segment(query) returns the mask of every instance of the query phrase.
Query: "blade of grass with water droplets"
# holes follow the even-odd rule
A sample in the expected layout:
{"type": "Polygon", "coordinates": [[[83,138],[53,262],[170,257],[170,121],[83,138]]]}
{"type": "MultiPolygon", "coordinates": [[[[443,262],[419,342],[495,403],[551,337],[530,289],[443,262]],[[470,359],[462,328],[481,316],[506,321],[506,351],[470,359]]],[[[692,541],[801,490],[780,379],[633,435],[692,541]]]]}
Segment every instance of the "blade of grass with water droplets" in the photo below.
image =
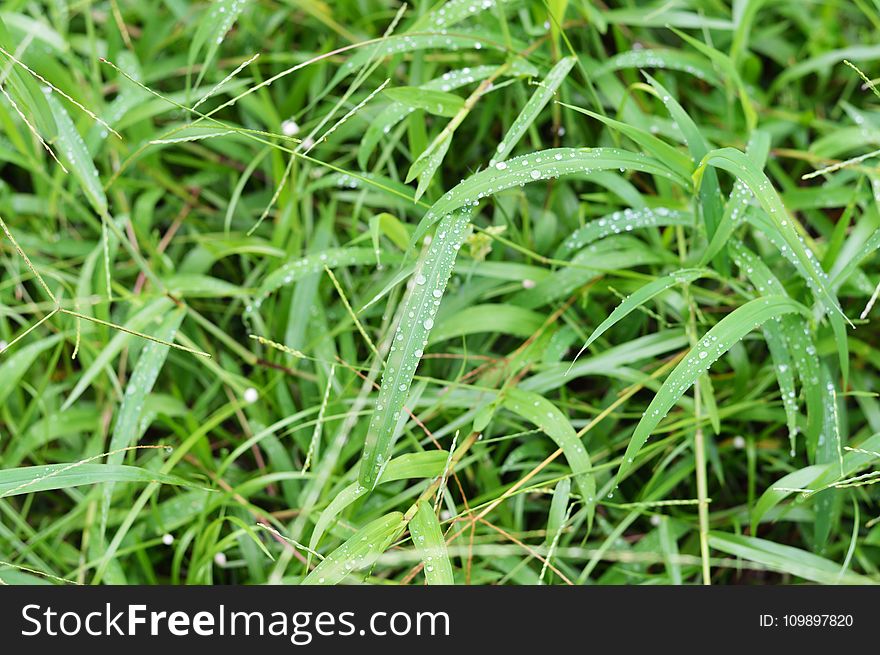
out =
{"type": "Polygon", "coordinates": [[[498,162],[506,160],[510,153],[537,118],[542,109],[546,106],[566,77],[576,62],[576,57],[565,57],[556,63],[539,85],[508,130],[502,142],[498,144],[495,155],[488,165],[492,166],[498,162]]]}
{"type": "Polygon", "coordinates": [[[192,486],[186,481],[176,476],[132,466],[86,463],[73,463],[13,468],[0,471],[0,498],[100,483],[127,482],[155,482],[183,486],[192,486]]]}
{"type": "Polygon", "coordinates": [[[201,67],[194,86],[199,87],[205,74],[210,68],[224,38],[232,27],[247,3],[247,0],[215,0],[198,23],[198,27],[191,41],[188,56],[188,65],[190,69],[195,65],[196,59],[204,49],[204,56],[201,67]]]}
{"type": "Polygon", "coordinates": [[[80,184],[82,190],[98,214],[102,216],[107,212],[108,205],[107,200],[100,177],[84,141],[67,112],[58,100],[50,92],[46,98],[54,119],[57,131],[58,149],[59,157],[67,163],[67,167],[80,184]]]}
{"type": "Polygon", "coordinates": [[[452,117],[462,109],[464,102],[463,98],[457,95],[443,91],[416,87],[405,87],[386,88],[383,94],[394,101],[414,109],[421,109],[430,114],[446,117],[452,117]]]}
{"type": "MultiPolygon", "coordinates": [[[[381,484],[404,479],[433,478],[442,474],[449,456],[448,451],[438,450],[415,453],[408,453],[392,459],[382,471],[377,484],[381,484]]],[[[340,514],[343,510],[352,504],[366,492],[366,488],[355,482],[346,487],[338,493],[322,512],[316,523],[310,538],[309,546],[310,550],[317,550],[321,539],[329,526],[340,514]]]]}
{"type": "MultiPolygon", "coordinates": [[[[762,327],[768,348],[770,352],[786,416],[792,454],[794,453],[797,428],[798,405],[796,398],[793,363],[789,350],[789,343],[785,337],[782,322],[769,321],[762,327]]],[[[783,286],[766,265],[758,256],[737,240],[730,240],[729,249],[734,262],[762,295],[787,295],[783,286]]]]}
{"type": "MultiPolygon", "coordinates": [[[[458,29],[454,34],[401,34],[389,36],[374,44],[360,48],[342,65],[328,85],[328,89],[333,89],[339,82],[359,69],[368,61],[389,56],[424,50],[452,51],[479,50],[484,46],[496,50],[506,50],[505,41],[503,35],[490,33],[483,30],[458,29]]],[[[525,49],[525,44],[515,39],[511,45],[514,52],[519,52],[525,49]]]]}
{"type": "Polygon", "coordinates": [[[734,24],[730,20],[705,16],[702,12],[679,11],[674,9],[675,5],[671,3],[665,3],[652,10],[648,7],[636,5],[632,7],[604,11],[604,17],[608,24],[664,28],[672,26],[688,29],[708,29],[730,31],[734,30],[734,24]]]}
{"type": "Polygon", "coordinates": [[[536,425],[561,448],[571,470],[587,510],[588,524],[592,524],[596,500],[596,482],[589,455],[568,419],[552,402],[543,396],[533,392],[511,387],[501,392],[503,396],[502,403],[505,408],[536,425]]]}
{"type": "MultiPolygon", "coordinates": [[[[765,212],[756,209],[748,213],[748,220],[763,232],[773,244],[794,267],[799,274],[810,284],[810,279],[819,279],[828,282],[828,278],[819,261],[808,248],[803,240],[799,238],[800,243],[807,256],[807,265],[801,262],[793,251],[787,244],[784,237],[768,218],[765,212]]],[[[848,320],[842,312],[836,310],[821,298],[817,296],[817,288],[810,286],[820,305],[824,310],[832,329],[837,347],[838,360],[840,364],[842,378],[848,380],[849,374],[849,347],[844,320],[848,320]]],[[[828,288],[833,291],[833,285],[828,288]]]]}
{"type": "Polygon", "coordinates": [[[519,0],[448,0],[448,1],[419,17],[407,32],[412,32],[426,30],[444,30],[465,20],[476,17],[483,12],[489,10],[499,10],[504,11],[504,5],[513,4],[519,0]]]}
{"type": "MultiPolygon", "coordinates": [[[[110,445],[111,454],[107,458],[107,465],[120,465],[125,453],[124,449],[132,445],[140,437],[139,424],[145,400],[151,391],[168,354],[169,346],[150,340],[143,348],[127,385],[111,438],[110,445]]],[[[156,336],[168,342],[172,342],[186,312],[182,309],[176,309],[170,313],[156,331],[156,336]]],[[[113,484],[109,483],[104,486],[102,512],[101,531],[103,535],[112,498],[113,484]]]]}
{"type": "MultiPolygon", "coordinates": [[[[361,169],[366,169],[368,160],[376,146],[384,135],[389,133],[393,127],[413,112],[415,108],[395,101],[387,107],[371,121],[364,134],[358,149],[358,163],[361,169]]],[[[420,89],[448,92],[466,85],[486,78],[496,71],[497,66],[477,66],[477,67],[461,69],[450,71],[418,87],[420,89]]]]}
{"type": "MultiPolygon", "coordinates": [[[[435,173],[442,163],[452,142],[452,132],[440,140],[435,140],[415,161],[407,174],[406,181],[410,182],[413,178],[418,178],[418,182],[414,197],[417,201],[425,192],[435,173]]],[[[456,116],[461,115],[457,112],[456,116]]]]}
{"type": "Polygon", "coordinates": [[[821,372],[813,335],[806,319],[794,316],[789,316],[782,319],[782,330],[787,342],[790,355],[793,360],[803,389],[807,415],[806,438],[808,456],[812,461],[815,455],[815,450],[824,420],[823,391],[820,378],[821,372]]]}
{"type": "Polygon", "coordinates": [[[306,585],[334,585],[340,583],[353,573],[369,568],[388,547],[393,539],[404,526],[404,515],[399,512],[392,512],[367,524],[320,562],[312,572],[307,575],[301,584],[306,585]]]}
{"type": "Polygon", "coordinates": [[[413,541],[422,561],[426,579],[428,585],[454,585],[454,576],[445,541],[438,519],[428,501],[422,501],[409,523],[409,527],[413,541]]]}
{"type": "MultiPolygon", "coordinates": [[[[706,155],[709,150],[709,144],[693,120],[678,102],[663,85],[646,73],[642,73],[653,88],[682,133],[694,163],[699,163],[706,155]]],[[[722,218],[723,210],[720,190],[716,173],[713,169],[696,187],[708,239],[712,239],[722,218]]],[[[723,259],[715,263],[722,272],[727,268],[723,259]]]]}
{"type": "Polygon", "coordinates": [[[826,276],[821,271],[813,254],[801,240],[794,225],[794,219],[788,216],[787,211],[778,194],[765,174],[742,152],[733,148],[721,148],[707,153],[694,174],[695,182],[699,184],[704,171],[710,166],[726,170],[745,183],[751,190],[796,261],[800,264],[801,272],[820,304],[830,311],[837,311],[843,316],[843,312],[826,276]]]}
{"type": "Polygon", "coordinates": [[[612,312],[591,334],[573,360],[572,367],[580,356],[593,342],[614,325],[639,307],[675,285],[690,283],[702,277],[714,277],[715,275],[712,271],[705,269],[682,269],[669,275],[661,277],[644,285],[621,302],[612,312]]]}
{"type": "MultiPolygon", "coordinates": [[[[830,470],[835,472],[842,478],[844,477],[843,444],[838,409],[838,397],[834,382],[826,364],[820,361],[820,385],[822,390],[823,420],[821,432],[816,445],[815,464],[830,464],[830,470]]],[[[815,552],[825,552],[835,517],[835,501],[840,498],[831,490],[823,490],[813,496],[814,517],[812,547],[815,552]]]]}
{"type": "Polygon", "coordinates": [[[636,209],[626,209],[614,212],[588,222],[565,239],[556,252],[556,258],[562,258],[568,256],[571,252],[582,248],[594,242],[613,235],[649,227],[659,227],[673,225],[693,227],[694,223],[694,218],[692,213],[664,207],[645,207],[636,209]]]}
{"type": "MultiPolygon", "coordinates": [[[[114,357],[118,355],[135,335],[125,332],[118,332],[108,343],[104,345],[97,357],[80,376],[76,384],[62,405],[62,411],[70,407],[85,391],[100,372],[109,366],[114,357]]],[[[148,324],[168,311],[174,305],[168,298],[160,297],[145,306],[125,323],[126,328],[136,331],[144,329],[148,324]]]]}
{"type": "Polygon", "coordinates": [[[679,71],[688,73],[717,87],[723,86],[721,81],[712,67],[706,64],[705,60],[690,53],[669,49],[640,49],[620,53],[606,59],[593,72],[594,77],[599,77],[618,70],[629,68],[645,69],[650,68],[679,71]]]}
{"type": "MultiPolygon", "coordinates": [[[[417,176],[421,177],[419,187],[422,191],[427,182],[424,177],[430,178],[448,148],[453,132],[479,96],[474,92],[465,104],[465,110],[457,114],[412,165],[407,175],[407,182],[417,176]]],[[[490,171],[493,167],[503,170],[504,165],[503,158],[520,138],[552,94],[544,88],[532,96],[535,101],[534,107],[527,104],[507,133],[497,149],[497,156],[490,161],[490,171]]],[[[553,82],[561,83],[571,66],[563,59],[551,73],[558,71],[553,82]],[[563,65],[568,66],[567,70],[563,65]]],[[[539,169],[533,168],[529,171],[533,181],[542,177],[539,169]]],[[[536,153],[536,157],[539,161],[542,155],[536,153]]],[[[465,183],[478,176],[469,177],[465,183]]],[[[417,191],[416,200],[422,194],[417,191]]],[[[510,64],[505,64],[502,70],[507,68],[510,64]]],[[[551,173],[550,177],[557,176],[551,173]]],[[[620,166],[621,170],[626,166],[620,166]]]]}
{"type": "Polygon", "coordinates": [[[627,448],[616,477],[618,481],[630,470],[636,456],[654,429],[676,402],[696,381],[716,361],[733,345],[754,329],[762,325],[769,320],[786,314],[797,313],[808,315],[808,310],[800,304],[787,297],[769,296],[752,300],[741,306],[725,317],[706,333],[669,375],[649,405],[635,429],[627,448]]]}
{"type": "MultiPolygon", "coordinates": [[[[750,201],[753,195],[750,189],[742,181],[737,179],[734,185],[720,222],[717,229],[700,261],[700,265],[704,266],[718,254],[727,244],[735,229],[741,224],[747,213],[750,201]]],[[[745,154],[761,169],[765,167],[770,147],[770,133],[760,130],[755,130],[750,135],[745,154]]]]}
{"type": "Polygon", "coordinates": [[[458,251],[468,231],[470,212],[466,210],[450,214],[441,221],[430,244],[423,252],[416,267],[411,286],[399,311],[397,324],[388,355],[373,416],[370,422],[363,452],[359,478],[360,484],[368,489],[372,489],[382,468],[386,464],[393,445],[394,432],[406,401],[412,380],[434,324],[435,316],[453,268],[458,251]]]}
{"type": "Polygon", "coordinates": [[[610,271],[620,271],[648,264],[660,264],[673,263],[674,257],[671,253],[651,247],[641,241],[622,236],[610,237],[594,245],[584,248],[571,259],[569,266],[562,267],[530,288],[518,292],[514,297],[513,302],[524,307],[532,308],[549,304],[554,300],[567,296],[592,280],[610,271]]]}
{"type": "Polygon", "coordinates": [[[624,123],[576,106],[560,102],[560,105],[591,117],[620,132],[641,146],[651,155],[664,162],[677,173],[683,177],[691,176],[695,167],[695,162],[685,154],[652,134],[635,126],[624,123]]]}
{"type": "Polygon", "coordinates": [[[476,205],[483,198],[517,186],[544,180],[576,174],[588,174],[595,171],[619,169],[639,171],[671,179],[685,187],[690,186],[690,182],[684,180],[664,164],[646,155],[613,148],[558,148],[539,151],[516,157],[474,174],[454,187],[433,204],[417,227],[411,243],[416,242],[440,219],[456,209],[470,205],[476,205]]]}
{"type": "MultiPolygon", "coordinates": [[[[273,292],[282,287],[293,283],[309,275],[323,272],[325,267],[331,269],[348,266],[376,265],[376,251],[371,248],[332,248],[320,252],[314,253],[287,263],[276,269],[267,275],[256,292],[253,304],[245,308],[245,316],[259,309],[265,299],[273,292]]],[[[400,262],[400,256],[394,253],[382,254],[384,264],[400,262]]]]}

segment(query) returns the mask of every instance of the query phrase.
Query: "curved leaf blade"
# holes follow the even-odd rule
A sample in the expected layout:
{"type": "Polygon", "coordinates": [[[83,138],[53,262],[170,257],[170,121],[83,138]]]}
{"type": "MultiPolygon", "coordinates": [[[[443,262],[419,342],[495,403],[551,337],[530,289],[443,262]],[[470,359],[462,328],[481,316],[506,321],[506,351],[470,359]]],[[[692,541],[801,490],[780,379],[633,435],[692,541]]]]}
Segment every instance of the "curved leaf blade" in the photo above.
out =
{"type": "Polygon", "coordinates": [[[423,562],[425,575],[428,585],[454,585],[454,577],[446,546],[445,540],[437,517],[428,502],[421,502],[409,525],[413,540],[423,562]]]}
{"type": "Polygon", "coordinates": [[[633,433],[616,476],[618,481],[628,472],[641,448],[647,441],[651,433],[676,402],[699,377],[733,345],[754,329],[769,320],[790,313],[809,313],[803,306],[787,297],[769,296],[752,300],[738,308],[720,321],[706,333],[669,375],[649,405],[633,433]]]}
{"type": "Polygon", "coordinates": [[[388,547],[395,536],[404,527],[404,515],[399,512],[392,512],[369,523],[358,531],[323,560],[302,581],[301,585],[334,585],[343,581],[352,573],[369,568],[388,547]]]}
{"type": "Polygon", "coordinates": [[[418,226],[412,239],[412,243],[417,242],[429,228],[451,212],[464,206],[477,204],[483,198],[516,186],[576,174],[587,175],[596,171],[614,169],[635,170],[671,179],[687,187],[691,185],[661,162],[645,155],[612,148],[557,148],[539,151],[512,158],[506,162],[498,162],[494,166],[473,175],[450,190],[429,209],[418,226]]]}

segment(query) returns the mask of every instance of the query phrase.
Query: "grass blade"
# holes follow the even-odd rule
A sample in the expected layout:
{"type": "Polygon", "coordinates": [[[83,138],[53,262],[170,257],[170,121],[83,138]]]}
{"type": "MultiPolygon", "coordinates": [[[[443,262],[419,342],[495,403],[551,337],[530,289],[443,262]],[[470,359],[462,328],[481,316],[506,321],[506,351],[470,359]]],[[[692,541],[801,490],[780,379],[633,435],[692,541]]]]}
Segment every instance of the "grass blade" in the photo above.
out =
{"type": "Polygon", "coordinates": [[[774,570],[821,584],[851,584],[855,585],[876,584],[871,578],[849,571],[843,571],[839,564],[800,549],[749,536],[710,532],[709,539],[711,547],[721,551],[774,570]]]}
{"type": "Polygon", "coordinates": [[[58,100],[50,92],[46,99],[51,110],[56,127],[59,146],[58,150],[61,158],[67,163],[67,167],[79,183],[84,193],[98,214],[103,216],[107,211],[108,205],[106,196],[97,170],[84,141],[67,112],[58,100]]]}
{"type": "Polygon", "coordinates": [[[700,376],[735,343],[751,331],[771,319],[790,313],[809,314],[802,305],[786,297],[769,296],[749,301],[724,318],[705,334],[696,345],[669,375],[649,405],[634,431],[617,474],[617,480],[621,479],[633,464],[635,457],[648,439],[653,430],[675,403],[700,376]]]}
{"type": "Polygon", "coordinates": [[[0,471],[0,498],[101,483],[126,482],[154,482],[182,486],[191,486],[188,482],[176,476],[136,467],[120,465],[73,463],[13,468],[0,471]]]}
{"type": "Polygon", "coordinates": [[[577,174],[588,175],[595,171],[620,169],[639,171],[671,179],[685,186],[689,185],[664,164],[645,155],[612,148],[558,148],[539,151],[513,158],[506,162],[498,162],[492,167],[473,175],[449,191],[428,210],[415,232],[412,242],[416,242],[440,219],[456,209],[477,203],[483,198],[520,185],[577,174]]]}
{"type": "Polygon", "coordinates": [[[505,135],[503,141],[497,145],[497,153],[489,163],[490,167],[506,159],[528,129],[534,122],[539,114],[556,92],[576,62],[576,57],[565,57],[555,64],[539,85],[510,127],[505,135]]]}
{"type": "Polygon", "coordinates": [[[429,247],[425,249],[417,265],[412,285],[402,305],[387,359],[373,416],[370,422],[363,452],[359,478],[360,485],[372,489],[379,477],[379,473],[388,460],[393,444],[394,432],[406,401],[413,378],[434,324],[435,316],[453,268],[458,250],[465,239],[470,215],[467,210],[450,214],[440,222],[429,247]]]}
{"type": "Polygon", "coordinates": [[[703,277],[711,277],[715,274],[706,269],[682,269],[669,275],[657,279],[641,287],[635,292],[623,300],[612,312],[591,334],[572,361],[572,366],[586,349],[598,338],[614,325],[635,310],[668,289],[679,284],[687,284],[703,277]]]}
{"type": "MultiPolygon", "coordinates": [[[[449,456],[448,451],[438,450],[416,453],[408,453],[390,460],[382,472],[378,481],[378,485],[399,480],[410,479],[433,478],[442,474],[449,456]]],[[[336,495],[322,512],[313,530],[309,544],[309,550],[316,551],[323,536],[330,525],[341,513],[345,509],[365,494],[366,488],[355,482],[346,487],[336,495]]]]}
{"type": "Polygon", "coordinates": [[[430,114],[447,117],[455,116],[464,106],[464,100],[459,96],[443,91],[414,87],[396,87],[384,90],[383,94],[396,102],[412,109],[421,109],[430,114]]]}
{"type": "Polygon", "coordinates": [[[587,510],[588,522],[592,523],[596,500],[596,482],[589,455],[568,419],[550,400],[536,393],[516,388],[508,388],[502,392],[503,396],[502,403],[504,407],[536,425],[562,449],[573,475],[587,510]]]}
{"type": "Polygon", "coordinates": [[[826,275],[820,272],[814,264],[815,256],[805,245],[800,238],[794,225],[794,219],[790,217],[779,196],[766,176],[744,153],[732,148],[724,148],[708,152],[693,175],[697,185],[708,165],[726,170],[742,181],[749,187],[777,230],[796,261],[800,263],[807,282],[819,302],[831,311],[843,312],[836,297],[833,293],[826,275]]]}
{"type": "Polygon", "coordinates": [[[594,242],[613,235],[644,228],[677,225],[693,227],[694,219],[691,213],[664,207],[627,209],[609,214],[589,222],[571,234],[557,250],[556,257],[561,258],[568,256],[572,251],[578,250],[594,242]]]}
{"type": "Polygon", "coordinates": [[[418,509],[410,521],[409,526],[415,546],[419,553],[424,566],[425,577],[428,585],[454,585],[454,578],[452,568],[447,551],[446,544],[439,522],[429,502],[421,502],[418,509]]]}
{"type": "Polygon", "coordinates": [[[367,524],[320,562],[312,572],[307,575],[301,584],[306,585],[337,585],[355,572],[369,568],[388,547],[393,539],[404,526],[404,515],[399,512],[392,512],[367,524]]]}
{"type": "MultiPolygon", "coordinates": [[[[143,347],[126,389],[110,442],[111,453],[107,459],[107,465],[117,465],[121,463],[126,449],[140,437],[139,423],[146,398],[151,391],[169,352],[169,346],[151,340],[143,347]]],[[[167,316],[157,331],[157,337],[169,342],[173,340],[186,312],[178,308],[167,316]]],[[[112,496],[113,482],[104,485],[103,498],[102,529],[106,522],[112,496]]]]}

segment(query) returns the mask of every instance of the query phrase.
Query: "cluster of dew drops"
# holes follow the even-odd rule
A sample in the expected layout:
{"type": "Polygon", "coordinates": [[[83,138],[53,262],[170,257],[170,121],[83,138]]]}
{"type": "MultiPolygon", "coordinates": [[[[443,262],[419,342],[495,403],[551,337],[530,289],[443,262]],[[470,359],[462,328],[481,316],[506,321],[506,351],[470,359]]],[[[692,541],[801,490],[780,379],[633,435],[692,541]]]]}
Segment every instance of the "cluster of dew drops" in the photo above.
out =
{"type": "Polygon", "coordinates": [[[246,0],[233,0],[229,3],[219,2],[215,4],[213,10],[214,16],[211,17],[216,20],[219,16],[223,16],[218,26],[218,32],[219,36],[215,39],[218,45],[222,43],[225,35],[232,27],[239,14],[246,4],[246,0]]]}

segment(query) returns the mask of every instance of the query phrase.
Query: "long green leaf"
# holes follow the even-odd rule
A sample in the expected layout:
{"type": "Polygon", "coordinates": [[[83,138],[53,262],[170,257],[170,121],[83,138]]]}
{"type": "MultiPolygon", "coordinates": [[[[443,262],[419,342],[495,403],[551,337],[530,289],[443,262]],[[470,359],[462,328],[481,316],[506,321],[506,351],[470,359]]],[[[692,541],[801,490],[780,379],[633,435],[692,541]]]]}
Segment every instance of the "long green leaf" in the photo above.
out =
{"type": "MultiPolygon", "coordinates": [[[[762,327],[774,366],[774,371],[780,390],[781,396],[787,419],[791,448],[794,452],[797,427],[798,407],[796,397],[793,363],[782,322],[769,321],[762,327]]],[[[766,265],[762,259],[737,240],[731,240],[729,250],[735,263],[762,295],[787,295],[783,286],[766,265]]]]}
{"type": "MultiPolygon", "coordinates": [[[[78,379],[76,384],[62,405],[62,411],[71,406],[86,390],[98,374],[107,368],[113,360],[134,337],[128,333],[120,331],[106,344],[102,348],[99,354],[78,379]]],[[[124,325],[128,330],[142,331],[149,323],[168,311],[174,304],[167,298],[161,297],[153,300],[132,316],[124,325]]]]}
{"type": "Polygon", "coordinates": [[[650,155],[668,164],[675,172],[684,177],[692,175],[695,165],[694,161],[679,150],[663,141],[649,132],[636,127],[607,117],[588,110],[564,103],[559,104],[589,116],[620,132],[643,147],[650,155]]]}
{"type": "MultiPolygon", "coordinates": [[[[441,475],[448,460],[449,455],[447,451],[436,450],[416,453],[408,453],[392,459],[382,471],[377,484],[381,484],[404,479],[423,478],[432,478],[441,475]]],[[[355,482],[346,487],[334,497],[321,513],[310,538],[309,549],[313,551],[317,549],[324,534],[332,522],[340,515],[342,511],[364,495],[366,488],[355,482]]]]}
{"type": "Polygon", "coordinates": [[[392,512],[369,523],[358,531],[317,565],[315,569],[305,577],[301,584],[306,585],[336,585],[355,572],[369,568],[388,547],[394,537],[404,527],[404,515],[399,512],[392,512]]]}
{"type": "Polygon", "coordinates": [[[805,307],[787,297],[770,296],[749,301],[724,318],[705,334],[688,354],[669,375],[649,405],[632,435],[617,474],[619,481],[633,465],[634,459],[654,429],[676,402],[696,381],[716,361],[733,345],[754,329],[771,319],[795,312],[809,314],[805,307]]]}
{"type": "MultiPolygon", "coordinates": [[[[415,107],[399,102],[393,102],[383,110],[371,121],[362,138],[358,150],[358,165],[365,170],[369,158],[384,135],[388,134],[394,126],[404,119],[414,111],[415,107]]],[[[489,77],[497,68],[496,66],[478,66],[450,71],[418,87],[420,90],[448,92],[466,85],[489,77]]]]}
{"type": "Polygon", "coordinates": [[[800,549],[749,536],[710,532],[709,543],[711,547],[734,556],[750,561],[777,571],[822,584],[851,584],[855,585],[878,584],[871,578],[846,570],[839,564],[800,549]]]}
{"type": "Polygon", "coordinates": [[[446,546],[446,542],[436,515],[428,502],[422,501],[419,506],[409,525],[414,543],[422,561],[426,578],[428,585],[454,585],[454,577],[446,546]]]}
{"type": "Polygon", "coordinates": [[[673,225],[693,226],[694,219],[691,213],[665,207],[626,209],[611,213],[587,223],[567,237],[557,251],[556,257],[561,258],[596,241],[610,236],[648,227],[657,227],[673,225]]]}
{"type": "MultiPolygon", "coordinates": [[[[150,340],[142,349],[126,389],[110,442],[110,453],[107,458],[107,465],[119,465],[124,457],[124,450],[130,446],[140,437],[139,424],[146,398],[150,393],[156,381],[170,349],[168,345],[150,340]]],[[[184,309],[177,309],[168,314],[154,336],[166,342],[172,342],[185,314],[184,309]]],[[[102,527],[104,527],[111,503],[113,482],[104,485],[103,498],[102,527]]]]}
{"type": "Polygon", "coordinates": [[[426,213],[415,232],[413,239],[413,244],[423,236],[428,229],[448,214],[461,207],[478,204],[481,199],[510,188],[539,181],[577,174],[587,175],[596,171],[617,169],[634,170],[669,178],[685,186],[689,186],[688,182],[682,179],[663,163],[645,155],[612,148],[559,148],[539,151],[513,158],[505,162],[498,162],[492,167],[471,176],[443,195],[426,213]]]}
{"type": "Polygon", "coordinates": [[[154,482],[184,486],[192,486],[184,480],[178,477],[142,468],[120,465],[81,463],[73,463],[13,468],[0,471],[0,498],[12,496],[100,483],[119,482],[154,482]]]}
{"type": "Polygon", "coordinates": [[[428,113],[440,116],[451,117],[461,110],[465,101],[459,96],[443,91],[412,87],[396,87],[384,90],[385,95],[394,101],[415,109],[422,109],[428,113]]]}
{"type": "Polygon", "coordinates": [[[5,403],[10,394],[16,389],[19,382],[41,353],[55,345],[64,338],[64,335],[53,335],[13,351],[8,355],[0,355],[0,404],[5,403]]]}
{"type": "Polygon", "coordinates": [[[844,455],[842,469],[838,461],[808,466],[783,476],[765,490],[752,511],[751,520],[753,531],[770,510],[792,494],[799,493],[809,495],[826,488],[836,481],[853,476],[866,467],[876,462],[878,458],[875,454],[880,448],[880,434],[874,434],[844,455]]]}
{"type": "Polygon", "coordinates": [[[189,67],[193,67],[199,55],[204,49],[204,58],[195,85],[199,86],[206,71],[210,69],[215,57],[224,38],[236,21],[248,2],[248,0],[215,0],[198,23],[198,28],[190,43],[188,58],[189,67]]]}
{"type": "Polygon", "coordinates": [[[547,74],[509,128],[502,142],[498,144],[496,153],[489,165],[493,166],[498,162],[504,161],[515,147],[563,82],[576,62],[576,57],[564,57],[547,74]]]}
{"type": "Polygon", "coordinates": [[[535,424],[561,448],[571,469],[588,512],[588,522],[592,522],[596,499],[596,482],[589,455],[568,419],[550,400],[536,393],[514,387],[503,390],[503,406],[510,411],[535,424]]]}
{"type": "Polygon", "coordinates": [[[438,308],[453,268],[458,251],[468,232],[469,211],[461,211],[449,215],[440,222],[429,247],[423,253],[418,262],[411,287],[398,314],[398,322],[391,343],[373,415],[369,425],[363,453],[359,477],[360,484],[371,490],[378,479],[380,471],[388,461],[393,444],[395,429],[408,396],[413,377],[428,341],[438,308]]]}
{"type": "Polygon", "coordinates": [[[679,284],[687,284],[697,279],[714,275],[711,271],[704,269],[683,269],[657,279],[641,287],[635,292],[623,300],[612,312],[591,334],[573,360],[576,361],[583,352],[597,339],[615,324],[644,304],[668,289],[679,284]]]}
{"type": "Polygon", "coordinates": [[[78,181],[84,193],[95,210],[100,215],[106,214],[108,205],[107,200],[99,174],[84,141],[67,112],[58,99],[52,94],[48,94],[46,98],[54,119],[57,131],[59,155],[66,164],[68,169],[78,181]]]}
{"type": "Polygon", "coordinates": [[[778,194],[765,174],[742,152],[733,148],[722,148],[708,152],[693,175],[698,184],[708,165],[726,170],[745,183],[751,190],[794,257],[802,266],[806,280],[819,302],[831,311],[843,312],[827,278],[814,264],[815,256],[804,244],[795,227],[795,219],[789,215],[778,194]]]}

